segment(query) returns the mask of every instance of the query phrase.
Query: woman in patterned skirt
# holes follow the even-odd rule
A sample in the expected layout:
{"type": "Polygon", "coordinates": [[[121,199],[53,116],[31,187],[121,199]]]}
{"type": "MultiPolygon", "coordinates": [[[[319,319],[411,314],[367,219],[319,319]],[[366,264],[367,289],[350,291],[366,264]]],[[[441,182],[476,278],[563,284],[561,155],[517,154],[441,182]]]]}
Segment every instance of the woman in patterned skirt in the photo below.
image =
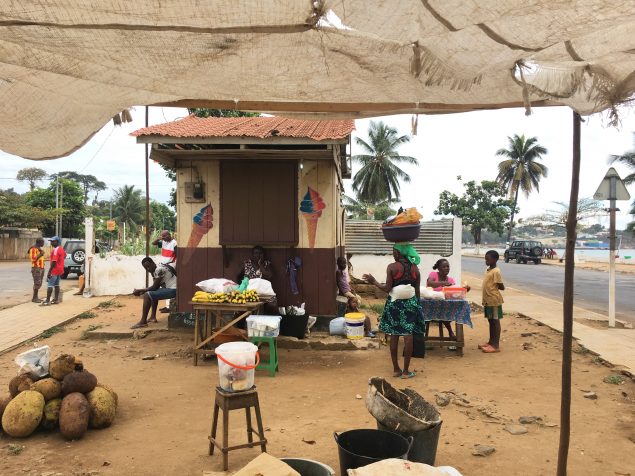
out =
{"type": "Polygon", "coordinates": [[[420,257],[410,243],[394,244],[393,251],[394,262],[387,267],[387,275],[385,284],[380,284],[370,273],[363,276],[366,281],[389,293],[397,286],[406,285],[415,289],[410,290],[411,296],[405,299],[396,299],[391,296],[387,298],[379,327],[380,330],[390,336],[390,351],[395,377],[400,377],[405,379],[414,377],[416,373],[409,370],[409,365],[413,350],[413,333],[424,333],[424,324],[420,300],[420,284],[421,276],[417,266],[420,262],[420,257]],[[400,335],[404,340],[404,362],[403,369],[400,368],[398,360],[398,345],[400,335]]]}

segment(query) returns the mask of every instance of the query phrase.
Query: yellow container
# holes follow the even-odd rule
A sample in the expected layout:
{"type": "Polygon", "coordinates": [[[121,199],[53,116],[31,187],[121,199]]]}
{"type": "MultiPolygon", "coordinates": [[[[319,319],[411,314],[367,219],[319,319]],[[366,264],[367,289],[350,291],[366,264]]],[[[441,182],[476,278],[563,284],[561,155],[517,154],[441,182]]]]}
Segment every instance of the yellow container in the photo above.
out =
{"type": "Polygon", "coordinates": [[[344,317],[345,317],[346,327],[346,335],[348,339],[360,339],[364,337],[364,328],[365,314],[357,312],[352,313],[346,313],[344,317]]]}

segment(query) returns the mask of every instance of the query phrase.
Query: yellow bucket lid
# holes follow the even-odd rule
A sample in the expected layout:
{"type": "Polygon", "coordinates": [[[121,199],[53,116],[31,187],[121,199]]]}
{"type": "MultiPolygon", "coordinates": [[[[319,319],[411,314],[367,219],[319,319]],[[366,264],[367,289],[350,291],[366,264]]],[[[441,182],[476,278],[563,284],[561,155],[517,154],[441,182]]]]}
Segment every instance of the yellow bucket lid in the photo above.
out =
{"type": "Polygon", "coordinates": [[[354,320],[362,320],[366,318],[365,314],[357,312],[353,312],[351,313],[346,313],[344,317],[347,319],[354,320]]]}

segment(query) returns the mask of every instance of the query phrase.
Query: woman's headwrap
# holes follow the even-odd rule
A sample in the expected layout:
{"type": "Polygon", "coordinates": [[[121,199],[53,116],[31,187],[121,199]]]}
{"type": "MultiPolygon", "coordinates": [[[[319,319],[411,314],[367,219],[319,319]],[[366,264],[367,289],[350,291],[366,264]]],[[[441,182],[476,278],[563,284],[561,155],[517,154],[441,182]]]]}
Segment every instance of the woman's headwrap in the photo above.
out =
{"type": "Polygon", "coordinates": [[[395,243],[393,247],[395,249],[410,262],[416,265],[418,265],[421,261],[420,257],[413,246],[409,243],[395,243]]]}

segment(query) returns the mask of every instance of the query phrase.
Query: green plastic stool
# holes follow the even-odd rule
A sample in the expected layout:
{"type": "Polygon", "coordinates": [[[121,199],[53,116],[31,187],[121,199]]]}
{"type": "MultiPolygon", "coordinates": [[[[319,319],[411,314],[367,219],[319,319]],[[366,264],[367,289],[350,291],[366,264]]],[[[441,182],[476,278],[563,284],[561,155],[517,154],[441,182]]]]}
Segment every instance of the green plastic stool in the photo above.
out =
{"type": "Polygon", "coordinates": [[[268,344],[269,350],[269,362],[265,363],[261,360],[260,364],[256,368],[256,370],[269,370],[270,376],[275,377],[275,375],[278,370],[278,360],[277,343],[275,337],[261,336],[252,336],[248,339],[260,348],[260,344],[264,343],[268,344]]]}

